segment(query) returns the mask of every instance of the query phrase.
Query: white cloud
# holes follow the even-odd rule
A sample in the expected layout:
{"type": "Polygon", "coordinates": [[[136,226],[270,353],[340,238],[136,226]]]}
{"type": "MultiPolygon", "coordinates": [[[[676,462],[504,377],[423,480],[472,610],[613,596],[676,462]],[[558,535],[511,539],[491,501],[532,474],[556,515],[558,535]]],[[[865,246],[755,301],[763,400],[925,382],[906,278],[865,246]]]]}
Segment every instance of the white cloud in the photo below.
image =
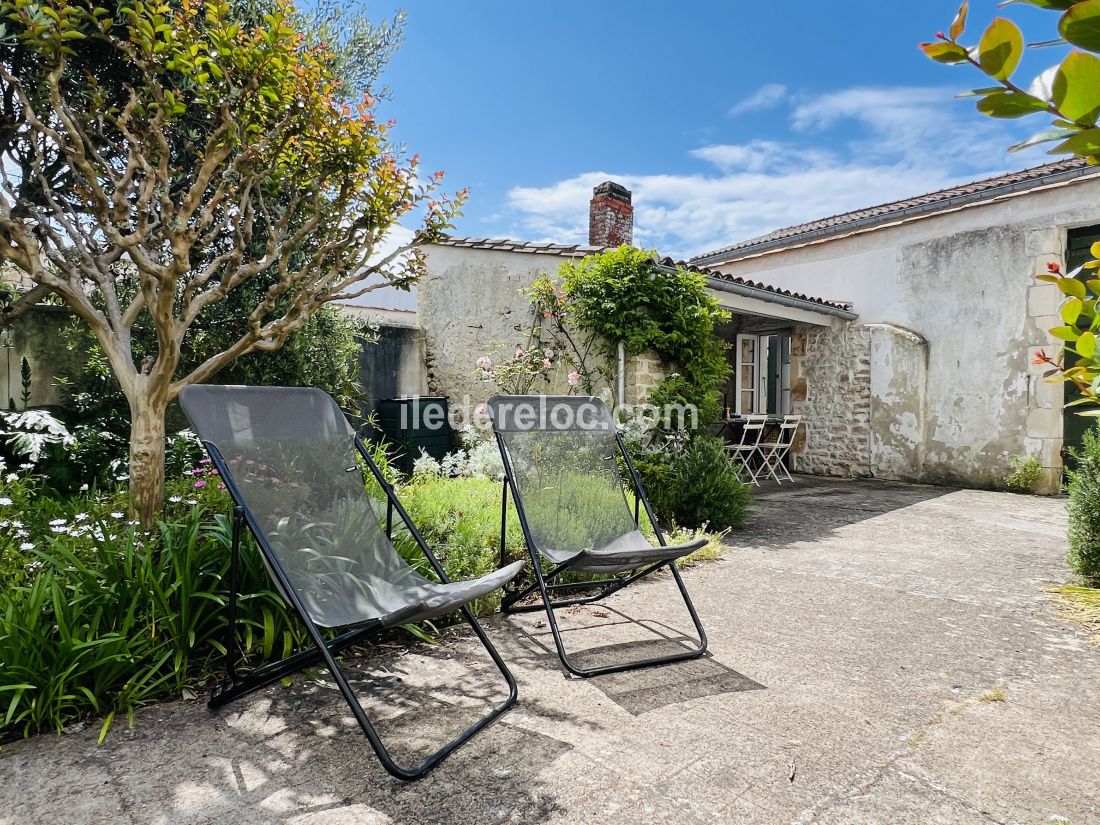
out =
{"type": "Polygon", "coordinates": [[[786,101],[789,95],[789,90],[785,85],[774,83],[769,83],[762,86],[754,93],[736,104],[728,110],[728,116],[735,117],[745,113],[770,109],[777,107],[786,101]]]}
{"type": "Polygon", "coordinates": [[[772,165],[780,153],[782,146],[775,141],[755,140],[747,144],[736,145],[726,144],[713,144],[688,152],[692,156],[710,162],[725,172],[738,169],[749,171],[760,171],[772,165]]]}
{"type": "Polygon", "coordinates": [[[635,243],[677,257],[687,257],[798,223],[940,189],[963,181],[1044,162],[1045,156],[1009,157],[1005,149],[1019,136],[1021,127],[967,114],[952,102],[950,92],[939,88],[854,88],[792,103],[789,134],[777,139],[760,139],[741,144],[712,144],[688,151],[689,155],[713,167],[698,174],[640,174],[621,169],[585,172],[545,187],[516,187],[509,193],[512,221],[505,233],[528,240],[574,243],[587,241],[587,211],[592,187],[605,180],[617,180],[632,190],[635,207],[635,243]]]}

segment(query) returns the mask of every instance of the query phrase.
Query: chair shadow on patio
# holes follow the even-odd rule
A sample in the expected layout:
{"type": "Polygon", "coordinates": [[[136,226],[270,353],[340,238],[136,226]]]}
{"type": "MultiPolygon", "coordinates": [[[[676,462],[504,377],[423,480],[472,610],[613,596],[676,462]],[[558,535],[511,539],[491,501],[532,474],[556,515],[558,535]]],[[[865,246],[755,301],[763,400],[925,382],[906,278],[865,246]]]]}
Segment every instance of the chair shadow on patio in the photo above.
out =
{"type": "MultiPolygon", "coordinates": [[[[588,681],[624,710],[635,716],[659,708],[693,699],[724,694],[767,689],[764,685],[720,663],[708,652],[702,658],[642,669],[591,677],[588,681]]],[[[656,619],[636,619],[606,604],[598,604],[582,608],[572,608],[562,611],[564,638],[574,637],[574,645],[583,645],[589,630],[604,642],[585,649],[577,649],[571,656],[582,667],[597,667],[606,663],[638,660],[666,655],[694,646],[695,640],[690,636],[656,619]],[[648,638],[622,639],[624,634],[641,629],[648,638]]],[[[508,623],[520,634],[527,652],[526,666],[551,666],[557,659],[550,632],[541,618],[536,621],[512,621],[508,623]]]]}
{"type": "MultiPolygon", "coordinates": [[[[205,823],[225,819],[240,823],[292,823],[298,825],[356,822],[415,822],[420,823],[493,822],[506,813],[518,821],[539,823],[560,812],[562,805],[544,785],[539,775],[573,747],[569,743],[527,728],[506,715],[470,742],[455,759],[447,760],[417,783],[403,783],[389,777],[379,765],[326,670],[318,669],[310,677],[297,676],[289,687],[272,686],[202,720],[208,727],[196,738],[196,705],[176,705],[158,725],[140,724],[126,737],[127,752],[149,768],[126,778],[127,806],[139,821],[154,821],[168,812],[172,823],[205,823]],[[180,737],[190,738],[193,747],[180,752],[180,737]]],[[[379,732],[393,743],[394,755],[411,763],[459,731],[501,699],[492,661],[473,653],[470,638],[462,637],[431,647],[379,655],[379,650],[349,655],[344,663],[353,689],[378,719],[379,732]]],[[[525,713],[552,720],[556,710],[528,700],[521,705],[525,713]]]]}

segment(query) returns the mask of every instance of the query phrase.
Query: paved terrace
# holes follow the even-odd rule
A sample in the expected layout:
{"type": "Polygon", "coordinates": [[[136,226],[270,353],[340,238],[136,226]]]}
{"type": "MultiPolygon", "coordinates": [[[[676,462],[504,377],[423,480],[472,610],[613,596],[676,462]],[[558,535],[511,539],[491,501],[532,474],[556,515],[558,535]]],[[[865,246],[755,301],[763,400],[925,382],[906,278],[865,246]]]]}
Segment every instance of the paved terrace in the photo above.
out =
{"type": "MultiPolygon", "coordinates": [[[[333,686],[298,678],[212,715],[200,701],[171,703],[139,711],[133,730],[119,723],[103,747],[95,746],[95,730],[17,743],[0,752],[0,823],[286,823],[292,825],[415,823],[881,823],[1100,822],[1100,648],[1060,619],[1040,589],[1064,578],[1064,505],[1056,500],[880,483],[804,481],[762,494],[753,522],[724,559],[693,568],[685,575],[711,637],[712,657],[693,663],[584,681],[563,679],[544,624],[537,615],[489,622],[489,631],[520,679],[520,706],[418,784],[404,785],[384,774],[333,686]]],[[[361,686],[386,718],[383,732],[421,748],[450,736],[499,695],[492,668],[462,634],[437,647],[387,651],[360,662],[361,686]]],[[[620,594],[602,608],[574,609],[566,621],[573,646],[582,649],[646,639],[651,630],[673,637],[690,626],[667,577],[620,594]]]]}

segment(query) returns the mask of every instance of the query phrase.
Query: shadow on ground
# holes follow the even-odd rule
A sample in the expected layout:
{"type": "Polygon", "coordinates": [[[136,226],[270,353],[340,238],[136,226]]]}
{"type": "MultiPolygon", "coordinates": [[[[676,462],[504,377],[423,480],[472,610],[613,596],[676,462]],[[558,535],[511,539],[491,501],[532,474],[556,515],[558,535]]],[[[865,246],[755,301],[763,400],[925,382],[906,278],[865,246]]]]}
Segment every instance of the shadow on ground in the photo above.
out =
{"type": "MultiPolygon", "coordinates": [[[[607,604],[571,607],[558,612],[563,641],[573,663],[583,669],[674,655],[697,647],[696,639],[656,619],[637,619],[607,604]]],[[[621,708],[634,716],[697,698],[764,689],[764,685],[718,662],[709,652],[700,658],[634,670],[588,677],[586,683],[596,687],[621,708]]],[[[523,667],[553,670],[572,680],[561,665],[551,632],[542,617],[523,621],[510,621],[526,651],[518,659],[523,667]]]]}
{"type": "Polygon", "coordinates": [[[796,474],[794,483],[777,484],[769,482],[754,490],[755,497],[749,521],[745,528],[732,534],[727,541],[737,545],[777,549],[799,542],[825,543],[839,529],[956,492],[955,488],[887,482],[878,480],[832,479],[796,474]]]}
{"type": "MultiPolygon", "coordinates": [[[[270,688],[204,717],[210,732],[199,737],[181,728],[196,724],[195,705],[179,705],[155,727],[146,724],[108,741],[107,751],[120,744],[130,753],[130,774],[118,778],[127,813],[140,822],[201,823],[220,821],[314,825],[333,823],[416,822],[420,823],[497,822],[506,813],[524,822],[544,822],[561,808],[540,782],[538,774],[571,748],[569,743],[508,723],[508,714],[417,783],[402,783],[384,772],[327,671],[318,670],[314,678],[296,677],[290,686],[270,688]],[[174,736],[200,742],[203,751],[181,762],[174,736]],[[189,776],[166,775],[160,766],[174,763],[195,766],[189,776]],[[143,754],[135,766],[134,753],[143,754]]],[[[506,688],[491,662],[463,637],[425,655],[415,651],[379,657],[377,652],[345,659],[346,673],[396,761],[409,768],[483,715],[506,696],[506,688]]],[[[567,718],[562,711],[525,700],[524,712],[546,718],[567,718]]]]}

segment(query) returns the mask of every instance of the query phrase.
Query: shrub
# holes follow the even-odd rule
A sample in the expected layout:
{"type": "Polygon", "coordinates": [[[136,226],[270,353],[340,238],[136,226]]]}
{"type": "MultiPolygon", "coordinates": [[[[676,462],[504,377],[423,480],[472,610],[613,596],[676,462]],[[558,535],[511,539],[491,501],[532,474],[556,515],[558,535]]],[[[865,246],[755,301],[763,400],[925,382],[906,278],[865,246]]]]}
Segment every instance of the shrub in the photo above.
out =
{"type": "MultiPolygon", "coordinates": [[[[116,713],[126,713],[154,699],[180,695],[181,690],[210,674],[213,656],[223,653],[225,588],[222,581],[228,567],[229,526],[225,515],[210,519],[202,508],[192,508],[182,522],[160,523],[156,532],[144,533],[115,515],[101,514],[69,523],[56,518],[50,537],[22,554],[26,569],[34,574],[0,592],[0,693],[4,698],[0,729],[30,734],[47,728],[57,729],[93,714],[107,717],[100,731],[103,738],[116,713]]],[[[242,588],[240,645],[246,654],[264,657],[288,651],[305,637],[271,588],[256,554],[245,552],[242,588]]]]}
{"type": "Polygon", "coordinates": [[[1014,455],[1011,460],[1011,470],[1004,478],[1004,482],[1008,489],[1018,492],[1027,493],[1032,492],[1042,473],[1042,467],[1038,459],[1034,457],[1022,458],[1014,455]]]}
{"type": "MultiPolygon", "coordinates": [[[[153,532],[142,532],[125,514],[126,490],[120,487],[105,495],[58,496],[38,477],[6,472],[0,501],[0,737],[62,728],[93,716],[102,717],[101,736],[105,736],[114,718],[143,704],[211,684],[220,676],[226,626],[224,581],[230,560],[229,499],[209,463],[200,462],[185,476],[169,481],[166,518],[153,532]]],[[[501,484],[497,479],[419,475],[401,485],[399,497],[450,577],[457,580],[479,576],[499,566],[501,484]]],[[[258,554],[247,537],[242,553],[237,646],[250,664],[286,655],[306,641],[303,627],[275,591],[258,554]]],[[[394,544],[403,557],[428,576],[431,570],[409,533],[395,517],[394,544]]],[[[515,509],[508,507],[507,559],[525,558],[527,554],[515,509]]],[[[484,615],[498,608],[500,591],[474,603],[474,612],[484,615]]],[[[720,534],[692,558],[709,558],[721,552],[720,534]]],[[[696,531],[671,531],[669,541],[688,540],[696,531]]],[[[376,483],[367,484],[374,497],[382,495],[376,483]]],[[[652,534],[643,518],[642,532],[652,534]]]]}
{"type": "MultiPolygon", "coordinates": [[[[472,578],[490,572],[500,566],[501,482],[483,478],[437,477],[421,475],[398,491],[401,501],[430,547],[453,579],[472,578]]],[[[526,558],[526,551],[516,511],[509,502],[506,557],[510,559],[526,558]]],[[[401,528],[394,531],[395,545],[404,558],[423,572],[426,566],[423,555],[407,530],[401,528]]],[[[482,615],[493,612],[499,604],[500,595],[499,590],[474,604],[474,612],[482,615]]]]}
{"type": "Polygon", "coordinates": [[[741,481],[733,464],[725,451],[722,440],[714,436],[701,433],[694,435],[680,454],[649,453],[637,464],[658,519],[685,527],[701,527],[706,524],[712,529],[723,530],[742,526],[747,518],[752,496],[750,488],[741,481]]]}
{"type": "Polygon", "coordinates": [[[1100,586],[1100,430],[1093,426],[1083,434],[1082,448],[1071,451],[1076,461],[1076,469],[1068,470],[1069,516],[1069,563],[1072,569],[1090,583],[1100,586]]]}

